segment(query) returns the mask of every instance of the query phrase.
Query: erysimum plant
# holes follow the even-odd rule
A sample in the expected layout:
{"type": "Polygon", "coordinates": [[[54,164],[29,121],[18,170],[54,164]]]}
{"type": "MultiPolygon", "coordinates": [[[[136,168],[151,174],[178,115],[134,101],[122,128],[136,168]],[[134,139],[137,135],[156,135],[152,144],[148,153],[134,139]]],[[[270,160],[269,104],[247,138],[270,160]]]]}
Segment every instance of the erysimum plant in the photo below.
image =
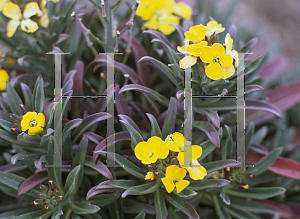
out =
{"type": "MultiPolygon", "coordinates": [[[[267,85],[262,77],[279,68],[278,61],[266,65],[267,55],[253,60],[245,59],[245,100],[247,113],[245,139],[246,161],[255,167],[241,168],[236,155],[236,98],[221,99],[225,95],[236,95],[237,79],[236,69],[239,63],[238,53],[250,53],[258,41],[254,38],[248,42],[243,39],[250,39],[223,17],[213,13],[209,21],[201,6],[198,13],[192,14],[191,6],[173,1],[142,1],[128,7],[121,1],[91,1],[93,9],[85,8],[74,0],[58,1],[0,1],[0,22],[6,29],[0,31],[0,42],[8,47],[1,57],[0,134],[0,197],[0,218],[127,218],[173,218],[261,218],[279,215],[293,217],[299,203],[297,169],[299,162],[299,152],[292,153],[297,141],[289,141],[295,133],[294,127],[286,131],[281,127],[291,125],[286,119],[290,114],[281,113],[296,103],[299,84],[288,84],[265,94],[270,103],[261,94],[263,88],[276,87],[276,83],[267,85]],[[65,52],[70,54],[61,55],[62,65],[62,104],[60,108],[62,115],[62,126],[54,126],[57,103],[53,102],[54,75],[52,55],[45,55],[50,51],[55,54],[65,52]],[[193,104],[192,121],[188,124],[185,117],[185,71],[190,66],[192,71],[193,104]],[[108,95],[107,74],[107,64],[114,63],[114,95],[108,95]],[[114,116],[106,112],[107,99],[114,97],[114,116]],[[114,121],[114,134],[108,137],[106,122],[109,118],[114,121]],[[20,25],[11,37],[7,36],[12,23],[20,25]],[[273,94],[279,95],[284,90],[284,108],[273,94]],[[191,131],[193,137],[187,140],[184,136],[185,127],[191,131]],[[105,53],[121,52],[112,61],[105,53]],[[18,18],[9,15],[11,8],[17,12],[18,18]],[[277,118],[273,120],[275,116],[284,118],[281,124],[277,118]],[[39,29],[31,31],[35,23],[39,29]],[[61,133],[61,143],[56,134],[61,133]],[[288,86],[294,92],[288,92],[288,86]],[[213,98],[204,98],[209,95],[213,98]]],[[[290,115],[297,128],[297,104],[290,115]]]]}

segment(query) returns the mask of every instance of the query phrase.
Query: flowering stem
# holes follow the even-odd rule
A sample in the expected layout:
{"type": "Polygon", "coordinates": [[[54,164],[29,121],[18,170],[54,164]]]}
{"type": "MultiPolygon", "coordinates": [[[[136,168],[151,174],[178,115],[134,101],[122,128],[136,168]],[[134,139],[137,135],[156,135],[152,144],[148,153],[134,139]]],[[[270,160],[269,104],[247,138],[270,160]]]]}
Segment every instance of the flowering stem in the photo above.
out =
{"type": "Polygon", "coordinates": [[[118,51],[118,46],[120,37],[120,33],[117,29],[116,32],[116,37],[114,51],[116,54],[118,51]]]}
{"type": "MultiPolygon", "coordinates": [[[[106,48],[106,52],[113,52],[114,47],[113,46],[113,32],[112,17],[111,4],[111,0],[107,0],[106,3],[106,11],[107,19],[109,19],[109,23],[106,23],[105,30],[105,38],[106,48]]],[[[105,5],[104,2],[104,0],[102,0],[103,5],[105,5]]]]}
{"type": "MultiPolygon", "coordinates": [[[[128,41],[125,53],[125,55],[122,62],[125,63],[126,63],[131,52],[132,36],[132,30],[134,22],[134,18],[138,7],[140,3],[141,2],[137,0],[135,6],[133,10],[130,18],[128,22],[126,23],[126,27],[123,29],[128,29],[128,41]]],[[[124,30],[123,33],[125,32],[124,30]]]]}

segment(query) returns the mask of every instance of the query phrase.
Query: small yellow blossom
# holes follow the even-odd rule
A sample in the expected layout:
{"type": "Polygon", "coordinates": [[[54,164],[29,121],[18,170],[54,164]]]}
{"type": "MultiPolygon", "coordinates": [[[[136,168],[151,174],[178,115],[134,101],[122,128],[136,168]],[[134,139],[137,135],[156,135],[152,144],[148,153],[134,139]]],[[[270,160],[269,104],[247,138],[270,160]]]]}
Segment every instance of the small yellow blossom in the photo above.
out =
{"type": "Polygon", "coordinates": [[[209,21],[205,27],[206,29],[206,36],[209,37],[215,33],[216,34],[223,32],[226,29],[224,28],[223,28],[221,24],[217,24],[219,23],[215,21],[209,21]]]}
{"type": "Polygon", "coordinates": [[[35,135],[43,131],[43,127],[45,126],[45,117],[43,113],[36,114],[38,113],[35,112],[27,112],[23,117],[21,123],[21,127],[23,132],[25,132],[27,129],[29,135],[35,135]]]}
{"type": "Polygon", "coordinates": [[[0,13],[2,11],[8,2],[11,2],[8,0],[0,0],[0,13]]]}
{"type": "Polygon", "coordinates": [[[205,63],[209,63],[210,64],[206,67],[205,72],[207,76],[208,77],[213,80],[217,80],[223,77],[223,71],[222,67],[224,68],[228,68],[232,65],[233,61],[233,60],[230,54],[226,54],[225,52],[225,48],[220,44],[218,43],[214,43],[210,49],[210,47],[206,47],[206,48],[202,50],[200,57],[203,62],[205,63]]]}
{"type": "Polygon", "coordinates": [[[192,155],[192,159],[196,159],[200,157],[202,153],[202,149],[201,147],[197,145],[192,145],[191,147],[191,142],[187,141],[186,140],[182,134],[178,132],[176,132],[172,134],[172,140],[174,141],[169,141],[166,145],[170,150],[175,152],[179,152],[177,158],[179,162],[183,162],[184,160],[184,153],[190,154],[192,155]]]}
{"type": "Polygon", "coordinates": [[[2,91],[6,89],[6,82],[10,81],[9,80],[9,76],[7,72],[5,70],[1,69],[1,65],[0,67],[0,90],[2,91]]]}
{"type": "Polygon", "coordinates": [[[177,190],[177,193],[179,193],[191,183],[187,180],[183,180],[183,179],[186,175],[186,170],[182,168],[180,168],[174,165],[170,165],[172,166],[168,166],[166,170],[166,177],[165,177],[161,179],[168,193],[170,193],[174,190],[175,186],[177,190]]]}
{"type": "Polygon", "coordinates": [[[22,30],[28,33],[32,33],[36,31],[38,28],[38,26],[36,22],[31,20],[30,17],[34,16],[34,15],[38,14],[39,10],[39,5],[35,2],[31,2],[26,4],[22,15],[21,11],[18,5],[11,2],[7,3],[2,13],[7,17],[11,18],[11,19],[7,24],[7,35],[8,37],[12,37],[16,31],[19,25],[20,25],[22,30]]]}
{"type": "Polygon", "coordinates": [[[137,158],[142,161],[143,164],[149,164],[154,163],[158,160],[156,159],[164,159],[168,156],[169,152],[169,150],[166,146],[166,143],[160,138],[156,136],[153,136],[146,141],[148,142],[143,141],[138,143],[139,144],[135,147],[134,151],[137,158]]]}
{"type": "Polygon", "coordinates": [[[145,175],[145,180],[154,180],[155,178],[155,176],[153,172],[148,172],[146,176],[145,175]]]}
{"type": "Polygon", "coordinates": [[[177,3],[173,0],[163,0],[165,1],[157,0],[142,0],[137,10],[136,15],[140,16],[144,20],[148,21],[143,25],[147,28],[151,29],[158,30],[164,34],[168,35],[175,31],[175,28],[169,24],[179,24],[179,17],[175,15],[181,16],[186,19],[191,19],[192,10],[189,6],[184,3],[177,3]]]}
{"type": "Polygon", "coordinates": [[[47,1],[45,0],[41,0],[40,3],[40,9],[42,9],[38,12],[38,16],[40,17],[39,21],[39,25],[43,27],[46,27],[47,28],[49,24],[48,9],[47,10],[46,5],[47,1]]]}
{"type": "Polygon", "coordinates": [[[201,42],[204,38],[206,33],[206,28],[204,26],[200,25],[198,25],[191,27],[188,31],[184,33],[185,37],[190,41],[191,41],[196,44],[201,42]]]}
{"type": "Polygon", "coordinates": [[[197,160],[198,159],[193,159],[189,161],[188,162],[188,166],[184,166],[184,162],[182,161],[180,161],[180,165],[188,171],[190,176],[193,180],[199,180],[204,178],[207,174],[207,173],[206,169],[202,166],[200,164],[197,160]]]}

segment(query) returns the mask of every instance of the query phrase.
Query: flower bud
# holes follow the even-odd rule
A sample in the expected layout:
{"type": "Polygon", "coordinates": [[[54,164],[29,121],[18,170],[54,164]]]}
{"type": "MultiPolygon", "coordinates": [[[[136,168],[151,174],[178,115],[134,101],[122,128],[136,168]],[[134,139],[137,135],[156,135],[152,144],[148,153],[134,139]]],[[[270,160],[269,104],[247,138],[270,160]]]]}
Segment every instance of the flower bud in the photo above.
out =
{"type": "Polygon", "coordinates": [[[40,188],[41,192],[47,193],[48,191],[48,187],[42,184],[40,184],[40,188]]]}
{"type": "Polygon", "coordinates": [[[178,161],[176,157],[172,157],[171,160],[171,164],[173,165],[177,163],[178,163],[178,161]]]}
{"type": "Polygon", "coordinates": [[[52,180],[50,179],[48,182],[49,187],[53,190],[57,188],[57,187],[56,183],[52,180]]]}
{"type": "Polygon", "coordinates": [[[32,204],[37,207],[41,207],[40,208],[44,207],[44,201],[41,199],[37,199],[35,200],[34,200],[32,204]]]}
{"type": "Polygon", "coordinates": [[[10,113],[9,115],[11,116],[9,117],[15,121],[20,121],[20,117],[14,114],[10,113]]]}
{"type": "Polygon", "coordinates": [[[22,104],[19,104],[19,111],[20,111],[22,115],[24,115],[29,111],[27,107],[22,104]]]}
{"type": "Polygon", "coordinates": [[[229,181],[230,179],[230,183],[232,183],[234,179],[234,177],[233,176],[229,176],[228,179],[229,181]]]}
{"type": "Polygon", "coordinates": [[[241,183],[239,187],[237,188],[248,190],[249,187],[247,183],[241,183]]]}
{"type": "Polygon", "coordinates": [[[45,194],[38,194],[37,196],[44,199],[47,197],[45,194]]]}
{"type": "Polygon", "coordinates": [[[48,204],[45,205],[45,210],[48,211],[46,210],[51,210],[53,207],[53,205],[52,205],[48,203],[48,204]]]}
{"type": "Polygon", "coordinates": [[[59,193],[59,189],[57,187],[55,190],[54,188],[53,194],[57,196],[59,193]]]}
{"type": "Polygon", "coordinates": [[[230,167],[226,167],[224,173],[225,178],[227,179],[229,176],[231,170],[230,167]]]}
{"type": "Polygon", "coordinates": [[[58,200],[52,200],[51,203],[52,205],[56,206],[58,202],[56,201],[58,200]]]}
{"type": "Polygon", "coordinates": [[[245,176],[246,179],[249,179],[254,177],[255,175],[251,173],[246,173],[245,176]]]}
{"type": "Polygon", "coordinates": [[[241,184],[241,179],[239,178],[237,178],[237,182],[236,180],[237,184],[241,184]]]}
{"type": "Polygon", "coordinates": [[[60,202],[62,202],[64,198],[62,195],[58,195],[60,196],[57,196],[57,200],[60,202]]]}
{"type": "Polygon", "coordinates": [[[50,189],[49,189],[47,194],[50,196],[52,196],[53,195],[53,191],[50,189]]]}
{"type": "Polygon", "coordinates": [[[164,176],[164,172],[160,169],[157,169],[155,172],[156,176],[160,177],[164,176]]]}

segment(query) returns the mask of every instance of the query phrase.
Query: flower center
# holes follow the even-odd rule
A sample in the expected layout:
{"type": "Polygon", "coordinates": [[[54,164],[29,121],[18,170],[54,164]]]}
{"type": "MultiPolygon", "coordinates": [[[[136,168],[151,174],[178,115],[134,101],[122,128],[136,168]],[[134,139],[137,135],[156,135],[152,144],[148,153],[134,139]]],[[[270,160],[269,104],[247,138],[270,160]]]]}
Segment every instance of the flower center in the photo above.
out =
{"type": "Polygon", "coordinates": [[[179,149],[181,152],[184,152],[184,146],[180,146],[179,149]]]}
{"type": "Polygon", "coordinates": [[[32,119],[30,123],[30,127],[33,127],[37,125],[37,124],[36,120],[32,119]]]}
{"type": "Polygon", "coordinates": [[[148,158],[150,158],[155,154],[152,152],[150,152],[148,156],[148,158]]]}
{"type": "Polygon", "coordinates": [[[213,62],[218,63],[220,62],[221,58],[218,56],[217,56],[213,58],[213,62]]]}
{"type": "Polygon", "coordinates": [[[166,12],[162,10],[158,10],[156,11],[155,11],[154,15],[157,16],[157,20],[158,19],[166,14],[166,12]]]}

